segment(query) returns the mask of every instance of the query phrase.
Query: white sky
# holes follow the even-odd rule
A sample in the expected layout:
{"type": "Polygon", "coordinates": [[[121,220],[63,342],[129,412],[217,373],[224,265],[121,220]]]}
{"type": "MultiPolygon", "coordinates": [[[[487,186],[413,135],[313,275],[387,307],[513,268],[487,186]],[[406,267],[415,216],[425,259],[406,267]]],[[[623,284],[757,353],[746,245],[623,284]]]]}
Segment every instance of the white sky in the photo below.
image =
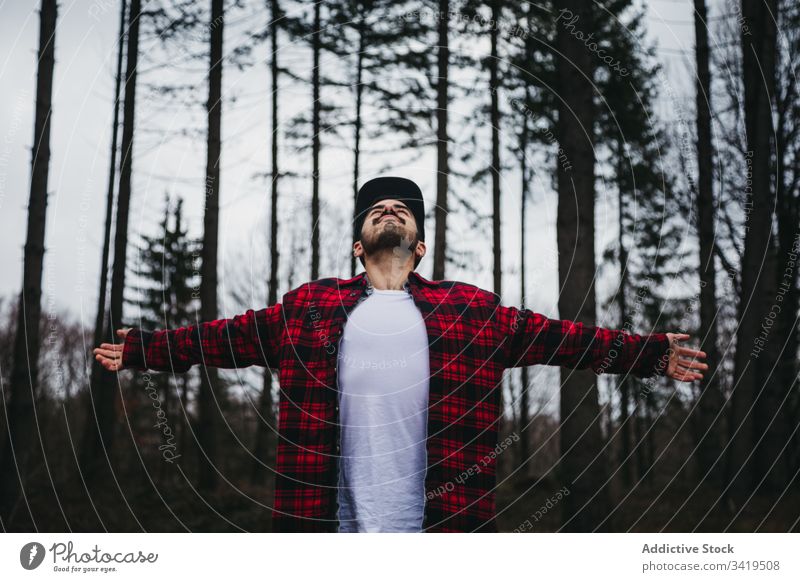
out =
{"type": "MultiPolygon", "coordinates": [[[[105,204],[114,69],[116,57],[117,5],[110,0],[61,1],[57,34],[47,225],[43,308],[68,310],[88,324],[94,316],[105,204]]],[[[221,280],[225,286],[227,273],[238,271],[253,281],[253,306],[262,303],[264,267],[258,262],[264,255],[268,183],[252,180],[253,173],[268,171],[268,74],[264,65],[241,72],[229,68],[224,71],[225,94],[240,94],[240,102],[224,109],[221,212],[221,280]]],[[[6,297],[19,293],[28,196],[39,17],[31,2],[6,0],[0,4],[0,177],[0,296],[6,297]]],[[[191,199],[202,189],[205,160],[204,138],[161,143],[152,135],[137,140],[134,156],[133,197],[130,232],[147,232],[160,216],[165,191],[183,195],[192,231],[198,235],[202,225],[202,207],[191,199]]],[[[347,276],[350,263],[337,268],[336,257],[348,257],[351,156],[330,148],[323,151],[323,230],[328,244],[323,250],[322,276],[347,276]],[[342,220],[347,220],[345,237],[335,234],[342,220]]],[[[657,41],[673,93],[686,97],[687,111],[692,107],[692,78],[686,57],[678,52],[693,49],[691,0],[650,0],[649,9],[650,35],[657,41]]],[[[557,292],[555,262],[555,198],[539,195],[540,206],[531,212],[529,248],[536,253],[530,265],[529,292],[538,311],[556,315],[557,292]]],[[[505,296],[510,304],[518,302],[518,176],[510,173],[504,191],[505,296]]],[[[435,196],[435,159],[432,151],[412,164],[367,155],[364,175],[389,165],[394,173],[417,180],[431,203],[435,196]]],[[[307,236],[305,201],[310,197],[310,180],[284,180],[281,193],[282,215],[300,220],[306,231],[284,225],[283,235],[307,236]]],[[[188,123],[204,128],[203,111],[197,108],[159,117],[140,89],[137,104],[137,128],[155,123],[174,132],[188,123]]],[[[603,211],[602,201],[597,210],[598,254],[605,248],[599,243],[616,238],[616,214],[603,211]]],[[[449,273],[447,278],[458,278],[489,288],[491,284],[490,252],[481,254],[488,260],[471,273],[449,273]]],[[[296,85],[281,94],[283,112],[310,104],[310,91],[296,85]]],[[[305,75],[310,64],[300,51],[287,46],[283,63],[296,62],[297,70],[305,75]]],[[[309,153],[281,153],[287,165],[310,171],[309,153]]],[[[458,140],[458,116],[473,114],[455,104],[451,118],[451,134],[458,140]]],[[[457,225],[451,235],[457,243],[471,236],[457,225]]],[[[432,253],[420,265],[421,274],[429,277],[432,266],[432,253]]],[[[266,62],[266,46],[259,46],[258,60],[266,62]]],[[[308,272],[296,273],[295,285],[307,279],[308,272]]],[[[489,187],[479,207],[489,209],[489,187]]],[[[236,30],[236,21],[226,29],[226,41],[236,30]]],[[[239,306],[220,305],[224,315],[239,306]]],[[[450,179],[454,189],[462,186],[457,178],[450,179]]],[[[287,236],[283,258],[290,257],[287,236]]],[[[433,223],[426,226],[432,244],[433,223]]]]}

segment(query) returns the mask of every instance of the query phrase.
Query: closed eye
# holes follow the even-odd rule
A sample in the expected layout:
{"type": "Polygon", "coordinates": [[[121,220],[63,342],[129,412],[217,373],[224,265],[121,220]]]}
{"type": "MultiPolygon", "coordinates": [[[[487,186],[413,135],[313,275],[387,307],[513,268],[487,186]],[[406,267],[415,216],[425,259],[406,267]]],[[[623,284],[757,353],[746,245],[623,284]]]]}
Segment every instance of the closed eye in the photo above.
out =
{"type": "MultiPolygon", "coordinates": [[[[395,212],[400,215],[410,215],[410,212],[408,208],[403,206],[404,207],[394,207],[395,212]]],[[[373,207],[369,212],[369,216],[374,216],[378,213],[383,213],[386,208],[382,206],[380,207],[373,207]]]]}

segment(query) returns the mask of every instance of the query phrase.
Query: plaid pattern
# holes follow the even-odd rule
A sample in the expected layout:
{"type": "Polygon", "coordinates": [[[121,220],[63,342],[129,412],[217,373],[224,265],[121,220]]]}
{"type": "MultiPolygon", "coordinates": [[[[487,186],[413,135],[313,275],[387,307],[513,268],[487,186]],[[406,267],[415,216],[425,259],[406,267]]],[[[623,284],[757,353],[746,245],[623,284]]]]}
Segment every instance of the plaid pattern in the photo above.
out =
{"type": "MultiPolygon", "coordinates": [[[[429,339],[430,370],[427,453],[426,494],[423,531],[450,532],[495,531],[495,458],[502,377],[505,368],[543,364],[592,369],[596,373],[630,373],[639,377],[665,374],[669,343],[666,334],[635,335],[570,321],[549,319],[527,309],[501,306],[499,295],[456,281],[430,281],[411,271],[406,287],[423,315],[429,339]]],[[[336,532],[339,437],[337,383],[338,344],[349,312],[372,291],[365,272],[351,279],[328,278],[310,282],[287,293],[279,304],[226,319],[174,330],[151,332],[132,329],[124,344],[123,361],[125,367],[183,372],[195,364],[230,368],[254,365],[278,367],[281,390],[278,423],[277,471],[273,515],[274,531],[336,532]]]]}

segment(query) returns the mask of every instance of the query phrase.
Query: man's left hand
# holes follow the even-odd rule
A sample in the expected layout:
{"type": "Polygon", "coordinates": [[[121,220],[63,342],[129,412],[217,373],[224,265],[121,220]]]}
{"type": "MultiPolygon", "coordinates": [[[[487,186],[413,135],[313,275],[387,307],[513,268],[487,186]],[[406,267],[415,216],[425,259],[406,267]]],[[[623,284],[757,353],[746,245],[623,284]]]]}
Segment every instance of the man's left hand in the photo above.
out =
{"type": "Polygon", "coordinates": [[[699,370],[708,370],[708,364],[703,361],[706,357],[706,353],[701,351],[696,350],[678,345],[678,342],[691,338],[689,334],[683,334],[667,333],[670,343],[669,353],[670,357],[666,372],[666,376],[681,381],[690,382],[703,379],[703,375],[699,370]]]}

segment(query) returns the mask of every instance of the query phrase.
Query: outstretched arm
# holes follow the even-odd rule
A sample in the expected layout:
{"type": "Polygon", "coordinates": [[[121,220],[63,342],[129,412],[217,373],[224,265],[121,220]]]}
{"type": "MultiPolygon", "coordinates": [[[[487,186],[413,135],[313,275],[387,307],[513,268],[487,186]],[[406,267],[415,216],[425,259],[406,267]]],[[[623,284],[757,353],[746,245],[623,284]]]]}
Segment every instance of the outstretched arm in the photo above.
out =
{"type": "Polygon", "coordinates": [[[279,367],[279,348],[284,325],[281,304],[257,311],[250,310],[231,319],[223,319],[175,329],[148,332],[135,328],[117,330],[117,336],[124,342],[116,344],[103,344],[94,350],[96,359],[108,370],[115,371],[125,368],[146,369],[165,371],[185,372],[195,364],[224,368],[237,368],[255,365],[279,367]]]}
{"type": "Polygon", "coordinates": [[[595,373],[630,373],[638,377],[661,376],[665,375],[683,381],[691,381],[702,377],[698,370],[709,368],[706,364],[697,362],[695,358],[705,358],[705,353],[678,346],[677,342],[690,337],[685,334],[656,333],[647,335],[630,334],[622,330],[612,330],[568,320],[551,319],[527,309],[499,306],[494,316],[504,338],[502,346],[506,367],[517,367],[541,364],[561,366],[577,369],[591,368],[595,373]]]}

